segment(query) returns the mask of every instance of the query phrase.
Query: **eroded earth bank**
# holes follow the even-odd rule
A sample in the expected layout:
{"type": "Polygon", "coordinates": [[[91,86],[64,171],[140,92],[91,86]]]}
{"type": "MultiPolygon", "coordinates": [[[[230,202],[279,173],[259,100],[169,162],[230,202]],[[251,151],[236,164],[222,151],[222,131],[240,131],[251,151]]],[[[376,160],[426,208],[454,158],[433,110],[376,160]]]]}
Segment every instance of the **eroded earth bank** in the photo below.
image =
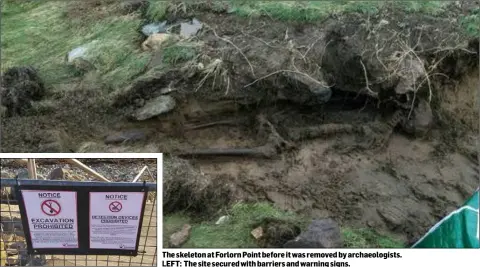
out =
{"type": "Polygon", "coordinates": [[[147,49],[158,46],[144,72],[129,85],[106,96],[98,96],[99,85],[82,82],[77,92],[53,98],[32,69],[15,68],[5,73],[2,103],[6,108],[2,123],[2,152],[165,152],[164,210],[171,211],[181,208],[214,212],[223,205],[240,200],[273,202],[281,208],[319,217],[332,217],[342,225],[374,228],[398,234],[406,241],[417,238],[442,217],[463,203],[479,185],[476,145],[478,132],[478,40],[462,34],[452,19],[458,12],[453,9],[442,17],[406,13],[387,9],[375,16],[352,14],[341,15],[312,23],[281,22],[267,17],[253,20],[222,12],[202,10],[189,15],[173,16],[167,21],[171,25],[194,18],[202,23],[201,31],[188,38],[182,38],[174,25],[167,40],[150,38],[147,49]],[[174,45],[194,54],[189,59],[165,66],[163,47],[174,45]],[[30,102],[46,100],[54,101],[53,112],[30,114],[30,102]]]}

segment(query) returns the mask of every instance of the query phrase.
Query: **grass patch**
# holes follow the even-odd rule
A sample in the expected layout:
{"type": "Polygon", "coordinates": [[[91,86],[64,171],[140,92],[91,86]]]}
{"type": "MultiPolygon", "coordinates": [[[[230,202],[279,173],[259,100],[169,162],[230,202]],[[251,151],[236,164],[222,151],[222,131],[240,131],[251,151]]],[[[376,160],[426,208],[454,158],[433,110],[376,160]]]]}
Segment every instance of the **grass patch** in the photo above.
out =
{"type": "Polygon", "coordinates": [[[473,10],[471,10],[467,16],[461,18],[460,21],[461,24],[468,34],[474,37],[476,37],[480,38],[480,7],[477,8],[473,10]]]}
{"type": "MultiPolygon", "coordinates": [[[[250,204],[240,203],[235,205],[226,212],[230,219],[226,223],[219,225],[214,224],[218,218],[215,218],[210,221],[197,222],[185,213],[168,214],[164,216],[163,227],[163,243],[165,248],[168,244],[168,239],[170,235],[179,230],[183,224],[188,223],[192,225],[191,234],[189,240],[182,246],[185,248],[257,248],[257,243],[251,235],[252,226],[266,218],[273,218],[293,222],[303,229],[308,225],[310,218],[302,217],[294,213],[282,211],[276,208],[269,203],[260,203],[250,204]]],[[[397,248],[404,247],[404,244],[392,237],[379,234],[372,230],[368,229],[362,229],[358,230],[345,227],[342,231],[346,247],[353,248],[397,248]]]]}
{"type": "Polygon", "coordinates": [[[145,15],[147,20],[150,22],[154,22],[163,20],[166,17],[169,5],[167,1],[162,1],[150,0],[149,3],[147,10],[145,15]]]}
{"type": "Polygon", "coordinates": [[[356,13],[373,15],[379,13],[380,9],[388,5],[392,5],[396,8],[400,8],[406,12],[415,13],[424,13],[432,15],[438,15],[445,11],[445,7],[451,3],[443,1],[397,1],[388,3],[384,1],[258,1],[232,0],[231,3],[233,12],[241,16],[255,17],[256,16],[266,16],[277,19],[287,21],[297,21],[301,22],[322,20],[329,16],[347,13],[356,13]]]}
{"type": "Polygon", "coordinates": [[[171,65],[173,65],[191,60],[196,57],[199,51],[196,47],[190,44],[186,43],[177,43],[179,44],[174,44],[170,46],[166,47],[162,50],[163,59],[163,63],[171,65]]]}
{"type": "Polygon", "coordinates": [[[346,248],[405,248],[405,244],[393,237],[381,234],[371,229],[362,229],[342,228],[342,234],[344,239],[344,243],[346,248]]]}
{"type": "Polygon", "coordinates": [[[83,45],[96,41],[96,45],[89,50],[89,57],[101,75],[105,77],[106,84],[114,88],[125,85],[133,75],[141,71],[147,61],[147,56],[138,49],[140,35],[137,30],[140,26],[142,20],[138,14],[128,15],[120,15],[116,13],[103,10],[104,15],[96,17],[89,13],[86,19],[91,19],[87,23],[80,18],[70,19],[68,16],[71,3],[67,1],[40,1],[21,3],[15,1],[7,0],[2,11],[3,18],[2,23],[2,71],[14,66],[23,65],[32,65],[38,68],[42,77],[48,85],[53,85],[60,83],[65,83],[77,76],[65,62],[66,54],[74,48],[83,45]]]}

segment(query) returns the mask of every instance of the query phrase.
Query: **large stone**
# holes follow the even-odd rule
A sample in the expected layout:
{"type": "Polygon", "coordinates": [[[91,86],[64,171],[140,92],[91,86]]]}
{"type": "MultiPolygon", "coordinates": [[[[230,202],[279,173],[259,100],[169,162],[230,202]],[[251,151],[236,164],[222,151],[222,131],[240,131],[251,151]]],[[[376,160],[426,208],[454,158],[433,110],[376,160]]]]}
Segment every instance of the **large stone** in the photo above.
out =
{"type": "Polygon", "coordinates": [[[431,128],[433,123],[433,114],[429,103],[425,99],[420,99],[418,104],[415,108],[409,121],[403,127],[406,132],[410,134],[414,134],[415,136],[420,137],[424,136],[431,128]]]}
{"type": "Polygon", "coordinates": [[[338,225],[334,220],[330,219],[321,219],[319,220],[313,220],[305,232],[303,232],[298,236],[294,239],[289,241],[284,244],[284,248],[338,248],[343,247],[343,241],[341,235],[340,229],[338,225]]]}
{"type": "Polygon", "coordinates": [[[141,32],[146,36],[150,36],[154,34],[161,33],[166,33],[166,29],[167,21],[164,21],[156,23],[151,23],[143,26],[141,32]]]}
{"type": "Polygon", "coordinates": [[[185,224],[180,231],[177,232],[171,235],[169,241],[169,246],[173,248],[178,248],[182,246],[188,239],[190,235],[191,227],[191,225],[187,224],[185,224]]]}
{"type": "Polygon", "coordinates": [[[140,121],[149,119],[169,112],[175,108],[176,104],[175,100],[173,97],[166,95],[162,95],[157,97],[146,102],[145,106],[139,109],[135,112],[133,116],[135,119],[140,121]]]}
{"type": "Polygon", "coordinates": [[[57,168],[53,170],[52,170],[47,177],[47,180],[65,180],[67,174],[65,173],[68,171],[62,168],[57,168]]]}
{"type": "Polygon", "coordinates": [[[165,33],[155,33],[151,35],[142,43],[142,47],[143,51],[156,51],[160,49],[165,44],[167,40],[174,40],[175,42],[179,38],[174,35],[169,34],[165,33]]]}
{"type": "Polygon", "coordinates": [[[189,38],[195,36],[198,32],[198,31],[202,29],[203,25],[201,22],[194,18],[190,23],[181,23],[180,35],[185,38],[189,38]]]}

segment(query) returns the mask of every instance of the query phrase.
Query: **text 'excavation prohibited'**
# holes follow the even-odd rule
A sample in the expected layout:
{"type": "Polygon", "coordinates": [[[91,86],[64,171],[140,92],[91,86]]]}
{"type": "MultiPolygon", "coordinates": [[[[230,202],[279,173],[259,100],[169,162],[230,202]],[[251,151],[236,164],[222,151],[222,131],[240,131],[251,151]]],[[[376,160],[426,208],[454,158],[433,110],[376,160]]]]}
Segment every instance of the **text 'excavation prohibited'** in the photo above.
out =
{"type": "Polygon", "coordinates": [[[52,248],[69,248],[71,249],[78,248],[78,229],[77,206],[77,192],[59,191],[31,190],[21,190],[22,195],[27,217],[30,232],[32,247],[33,249],[52,248]]]}
{"type": "Polygon", "coordinates": [[[116,249],[131,250],[136,249],[136,246],[140,220],[144,197],[145,192],[90,192],[90,249],[116,249]]]}

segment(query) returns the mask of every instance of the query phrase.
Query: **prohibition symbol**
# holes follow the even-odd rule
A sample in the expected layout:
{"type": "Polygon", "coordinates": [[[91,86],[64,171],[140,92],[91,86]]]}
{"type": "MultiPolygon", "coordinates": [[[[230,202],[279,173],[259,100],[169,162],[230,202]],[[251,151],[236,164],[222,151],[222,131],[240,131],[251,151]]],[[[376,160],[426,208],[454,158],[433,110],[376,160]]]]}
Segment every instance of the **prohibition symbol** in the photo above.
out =
{"type": "Polygon", "coordinates": [[[122,204],[120,202],[116,201],[115,201],[109,204],[109,210],[112,212],[117,212],[121,211],[122,207],[122,204]]]}
{"type": "Polygon", "coordinates": [[[55,216],[59,214],[61,210],[61,207],[59,203],[55,200],[46,200],[41,203],[41,209],[44,214],[48,216],[55,216]]]}

